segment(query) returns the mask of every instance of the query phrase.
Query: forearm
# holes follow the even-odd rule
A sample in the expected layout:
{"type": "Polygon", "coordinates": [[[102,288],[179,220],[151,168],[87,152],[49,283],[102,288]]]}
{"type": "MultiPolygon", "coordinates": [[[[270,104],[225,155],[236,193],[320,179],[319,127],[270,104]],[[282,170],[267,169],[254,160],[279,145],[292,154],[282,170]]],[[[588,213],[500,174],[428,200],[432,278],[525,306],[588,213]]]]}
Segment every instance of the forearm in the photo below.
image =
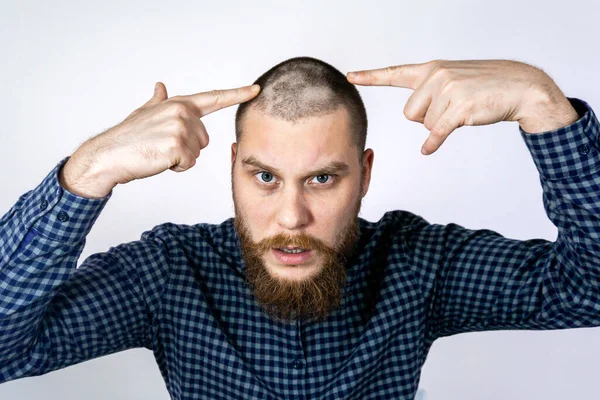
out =
{"type": "Polygon", "coordinates": [[[560,255],[569,268],[574,272],[600,279],[600,210],[597,198],[600,187],[600,124],[591,108],[577,99],[568,100],[575,113],[582,116],[569,125],[535,135],[528,135],[522,128],[522,136],[531,152],[539,173],[544,195],[544,206],[549,217],[559,230],[558,247],[566,253],[560,255]]]}
{"type": "Polygon", "coordinates": [[[66,282],[76,268],[76,264],[85,244],[85,238],[109,198],[94,200],[80,198],[61,189],[58,180],[58,170],[66,160],[62,160],[42,182],[39,186],[20,197],[18,201],[0,221],[0,325],[0,382],[8,378],[6,370],[15,367],[15,363],[26,363],[24,352],[35,338],[48,306],[52,300],[59,286],[66,282]]]}

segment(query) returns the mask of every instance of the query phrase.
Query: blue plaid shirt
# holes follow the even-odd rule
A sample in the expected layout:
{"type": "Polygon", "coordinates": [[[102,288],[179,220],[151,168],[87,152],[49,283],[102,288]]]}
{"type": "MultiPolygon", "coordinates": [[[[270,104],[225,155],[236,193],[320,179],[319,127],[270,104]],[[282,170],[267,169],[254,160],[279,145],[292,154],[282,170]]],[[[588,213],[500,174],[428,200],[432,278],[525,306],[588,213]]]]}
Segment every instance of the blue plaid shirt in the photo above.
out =
{"type": "Polygon", "coordinates": [[[569,99],[582,117],[570,126],[540,134],[520,133],[540,174],[545,211],[558,229],[557,241],[508,239],[490,229],[471,230],[457,224],[431,224],[419,215],[399,210],[386,212],[377,223],[360,219],[360,252],[348,265],[348,279],[341,306],[323,322],[275,322],[262,312],[244,278],[243,265],[232,217],[219,224],[188,225],[165,223],[141,234],[141,240],[113,246],[106,252],[91,255],[76,269],[87,235],[113,192],[101,199],[85,199],[60,187],[57,173],[68,158],[63,159],[37,187],[23,195],[0,221],[0,382],[40,375],[94,358],[142,346],[152,351],[172,399],[413,399],[418,387],[421,370],[434,339],[466,332],[509,329],[536,330],[600,326],[600,125],[592,109],[582,100],[569,99]]]}

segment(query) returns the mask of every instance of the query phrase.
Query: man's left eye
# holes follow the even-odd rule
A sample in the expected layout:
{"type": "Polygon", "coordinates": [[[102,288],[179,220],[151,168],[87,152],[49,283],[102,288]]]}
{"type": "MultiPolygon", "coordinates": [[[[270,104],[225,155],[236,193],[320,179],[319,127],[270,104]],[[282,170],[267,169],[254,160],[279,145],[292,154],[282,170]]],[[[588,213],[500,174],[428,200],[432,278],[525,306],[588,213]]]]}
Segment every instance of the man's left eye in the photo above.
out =
{"type": "Polygon", "coordinates": [[[331,175],[318,175],[314,177],[313,180],[316,179],[318,184],[324,184],[330,182],[331,180],[334,177],[331,175]],[[327,178],[331,178],[331,179],[327,179],[327,178]]]}

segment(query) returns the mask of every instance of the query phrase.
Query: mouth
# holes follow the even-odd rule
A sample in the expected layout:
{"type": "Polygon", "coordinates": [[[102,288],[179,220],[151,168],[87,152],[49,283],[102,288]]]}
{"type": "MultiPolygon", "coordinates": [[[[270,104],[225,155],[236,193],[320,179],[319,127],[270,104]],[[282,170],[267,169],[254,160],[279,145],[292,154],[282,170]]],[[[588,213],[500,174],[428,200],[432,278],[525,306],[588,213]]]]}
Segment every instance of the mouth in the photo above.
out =
{"type": "Polygon", "coordinates": [[[279,250],[285,252],[289,254],[296,253],[298,253],[310,250],[311,249],[306,249],[299,247],[285,247],[281,248],[276,248],[276,250],[279,250]]]}
{"type": "Polygon", "coordinates": [[[312,258],[313,252],[311,249],[294,248],[290,247],[284,248],[273,248],[272,250],[274,254],[276,259],[282,264],[290,266],[298,266],[306,263],[312,258]]]}

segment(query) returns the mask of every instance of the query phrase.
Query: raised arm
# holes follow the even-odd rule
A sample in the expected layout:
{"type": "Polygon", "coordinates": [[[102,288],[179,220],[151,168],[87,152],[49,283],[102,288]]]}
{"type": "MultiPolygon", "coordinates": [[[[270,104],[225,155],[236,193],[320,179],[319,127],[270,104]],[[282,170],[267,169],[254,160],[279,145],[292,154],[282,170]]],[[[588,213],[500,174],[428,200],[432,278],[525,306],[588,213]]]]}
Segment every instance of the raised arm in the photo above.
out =
{"type": "Polygon", "coordinates": [[[139,241],[112,247],[106,252],[91,255],[76,269],[77,261],[85,245],[86,237],[111,195],[98,199],[88,199],[73,194],[59,186],[58,173],[68,158],[64,158],[51,172],[38,187],[22,196],[0,222],[0,382],[42,374],[100,356],[135,347],[149,347],[152,322],[152,303],[159,295],[168,263],[165,250],[155,232],[145,232],[139,241]]]}
{"type": "Polygon", "coordinates": [[[77,261],[85,245],[85,239],[116,185],[158,174],[167,170],[182,172],[194,166],[201,149],[208,145],[208,136],[200,117],[223,108],[249,100],[258,93],[258,86],[208,92],[167,98],[166,87],[159,81],[151,99],[132,113],[121,123],[84,143],[73,155],[62,160],[37,188],[24,194],[0,221],[0,382],[41,374],[100,356],[135,347],[151,347],[154,309],[158,301],[169,263],[167,246],[161,238],[163,233],[161,226],[143,234],[141,240],[112,247],[106,252],[91,255],[76,269],[77,261]]]}
{"type": "Polygon", "coordinates": [[[423,154],[430,154],[438,150],[451,133],[463,125],[484,125],[504,121],[516,121],[540,175],[544,206],[548,216],[558,229],[558,239],[554,242],[541,239],[520,240],[510,239],[488,229],[472,230],[454,223],[446,225],[432,224],[419,217],[402,229],[407,232],[407,245],[412,254],[415,274],[420,277],[428,303],[428,317],[431,338],[478,330],[517,329],[557,329],[600,325],[600,175],[600,125],[592,109],[583,101],[567,98],[549,76],[538,68],[519,62],[504,60],[471,60],[459,61],[436,60],[421,64],[412,64],[348,73],[348,80],[359,85],[386,85],[414,89],[405,107],[404,114],[411,120],[422,123],[431,132],[423,147],[423,154]]]}
{"type": "Polygon", "coordinates": [[[447,225],[431,224],[420,218],[411,228],[408,245],[412,250],[415,271],[421,278],[429,300],[428,317],[433,338],[474,331],[514,329],[541,330],[600,326],[600,162],[600,125],[592,109],[585,103],[576,99],[569,99],[583,117],[571,125],[532,136],[520,131],[540,174],[544,207],[549,218],[559,230],[557,240],[553,242],[542,239],[515,240],[488,229],[473,230],[453,223],[447,225]]]}

